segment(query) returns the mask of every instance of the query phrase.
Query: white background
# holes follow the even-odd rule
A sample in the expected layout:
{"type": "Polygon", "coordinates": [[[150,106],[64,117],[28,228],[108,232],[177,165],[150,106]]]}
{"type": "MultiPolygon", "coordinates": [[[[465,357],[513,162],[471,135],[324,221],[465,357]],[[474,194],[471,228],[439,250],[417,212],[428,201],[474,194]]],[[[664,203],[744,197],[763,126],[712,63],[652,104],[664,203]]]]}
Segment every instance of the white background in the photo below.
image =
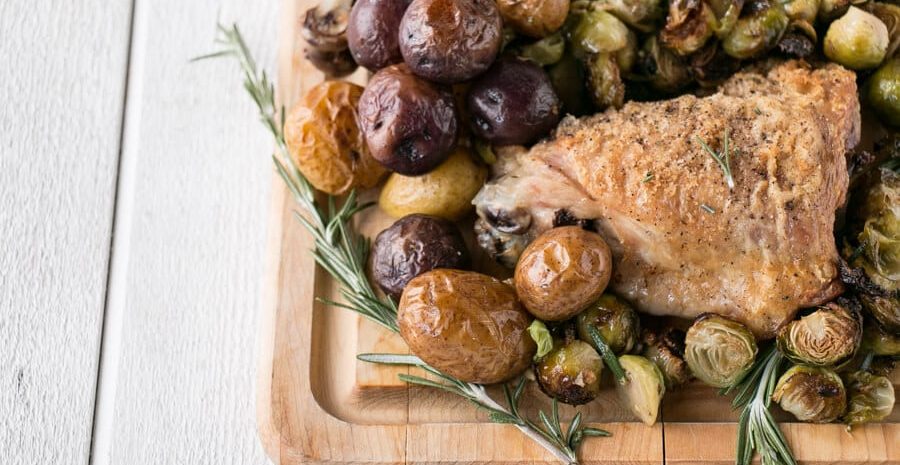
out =
{"type": "Polygon", "coordinates": [[[0,463],[7,465],[64,464],[259,464],[267,462],[256,436],[255,415],[256,324],[259,311],[271,180],[270,139],[258,123],[234,63],[223,61],[189,64],[189,58],[211,51],[217,20],[238,23],[261,64],[274,72],[279,2],[267,0],[0,0],[0,463]]]}

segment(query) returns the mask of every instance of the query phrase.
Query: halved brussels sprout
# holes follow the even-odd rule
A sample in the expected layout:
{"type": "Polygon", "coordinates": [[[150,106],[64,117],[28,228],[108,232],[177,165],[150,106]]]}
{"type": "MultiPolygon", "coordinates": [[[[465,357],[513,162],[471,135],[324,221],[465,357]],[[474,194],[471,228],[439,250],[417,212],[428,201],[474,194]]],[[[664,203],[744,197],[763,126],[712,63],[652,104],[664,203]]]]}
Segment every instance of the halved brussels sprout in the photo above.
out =
{"type": "Polygon", "coordinates": [[[539,385],[544,393],[564,403],[572,405],[579,405],[587,403],[596,398],[600,391],[600,382],[603,363],[599,354],[589,345],[579,340],[565,342],[558,340],[551,351],[534,365],[534,372],[539,385]]]}
{"type": "Polygon", "coordinates": [[[895,333],[900,333],[900,299],[893,297],[886,297],[882,296],[861,294],[859,297],[866,312],[871,316],[886,330],[895,333]]]}
{"type": "Polygon", "coordinates": [[[702,49],[691,56],[689,61],[690,71],[693,77],[701,87],[708,88],[713,88],[718,86],[737,71],[740,67],[740,61],[726,54],[719,46],[718,41],[711,41],[702,49]]]}
{"type": "Polygon", "coordinates": [[[625,373],[625,382],[616,384],[616,389],[622,403],[631,410],[634,415],[646,425],[652,425],[656,422],[660,404],[665,392],[665,382],[662,374],[655,364],[646,358],[633,355],[625,355],[617,358],[625,373]]]}
{"type": "Polygon", "coordinates": [[[660,332],[648,329],[642,331],[643,349],[642,355],[654,363],[659,369],[663,376],[667,390],[675,389],[688,381],[692,378],[689,367],[684,360],[685,338],[684,332],[674,328],[668,328],[660,332]]]}
{"type": "Polygon", "coordinates": [[[862,225],[856,227],[860,232],[855,237],[858,247],[845,250],[850,266],[862,268],[865,274],[879,289],[883,295],[896,295],[900,290],[900,174],[887,164],[877,169],[873,182],[867,189],[859,207],[859,214],[862,225]]]}
{"type": "Polygon", "coordinates": [[[591,10],[577,16],[576,23],[570,34],[570,41],[576,57],[585,58],[591,54],[615,52],[627,46],[629,30],[627,26],[615,16],[603,10],[591,10]]]}
{"type": "Polygon", "coordinates": [[[642,32],[650,32],[654,29],[656,24],[664,15],[664,9],[660,0],[595,0],[593,4],[596,8],[608,11],[630,26],[642,32]]]}
{"type": "Polygon", "coordinates": [[[640,322],[637,314],[629,304],[615,295],[606,293],[587,309],[577,316],[577,327],[579,338],[592,345],[595,349],[600,350],[594,344],[588,329],[591,326],[595,327],[613,352],[618,355],[631,351],[638,341],[640,333],[640,322]]]}
{"type": "Polygon", "coordinates": [[[618,65],[612,54],[601,53],[590,56],[586,61],[587,83],[593,101],[597,109],[601,111],[611,107],[620,108],[624,103],[625,85],[622,79],[618,65]]]}
{"type": "Polygon", "coordinates": [[[800,421],[816,423],[825,423],[833,421],[839,417],[845,410],[847,401],[845,388],[841,379],[836,373],[829,369],[804,365],[795,365],[783,374],[779,380],[772,395],[772,400],[778,403],[782,409],[792,414],[800,421]]]}
{"type": "Polygon", "coordinates": [[[687,332],[686,338],[685,360],[695,376],[709,386],[724,388],[739,382],[752,367],[758,350],[754,336],[747,327],[738,322],[722,316],[711,314],[704,314],[697,318],[687,332]]]}
{"type": "Polygon", "coordinates": [[[640,55],[640,67],[643,74],[655,90],[666,93],[676,93],[691,83],[691,77],[688,67],[672,52],[660,45],[656,36],[651,36],[645,43],[640,55]]]}
{"type": "Polygon", "coordinates": [[[886,52],[887,57],[893,57],[895,52],[900,44],[900,6],[888,3],[876,2],[865,3],[866,10],[884,23],[887,29],[889,38],[889,43],[886,52]]]}
{"type": "Polygon", "coordinates": [[[850,427],[859,424],[883,420],[892,412],[895,401],[895,392],[891,382],[886,376],[877,376],[865,371],[857,371],[847,376],[846,384],[848,393],[848,401],[847,410],[842,419],[850,427]]]}
{"type": "Polygon", "coordinates": [[[561,60],[565,51],[565,41],[561,33],[556,33],[527,45],[523,46],[519,49],[517,54],[520,58],[531,61],[541,66],[547,66],[555,64],[561,60]]]}
{"type": "Polygon", "coordinates": [[[831,23],[825,36],[823,46],[825,55],[831,60],[854,70],[860,70],[873,68],[879,65],[885,57],[890,39],[887,28],[883,22],[873,15],[855,7],[852,7],[839,19],[831,23]]]}
{"type": "Polygon", "coordinates": [[[702,48],[713,35],[716,24],[715,14],[710,6],[704,0],[671,0],[669,4],[669,11],[665,27],[660,32],[660,40],[663,45],[677,54],[683,56],[687,56],[702,48]]]}
{"type": "Polygon", "coordinates": [[[900,334],[896,333],[891,333],[887,331],[874,321],[867,320],[865,324],[862,347],[866,352],[870,352],[877,356],[900,357],[900,334]]]}
{"type": "Polygon", "coordinates": [[[852,301],[842,298],[838,303],[832,302],[799,319],[789,323],[778,332],[777,342],[779,350],[793,362],[821,367],[842,365],[854,357],[862,337],[862,326],[861,315],[853,307],[852,301]]]}
{"type": "Polygon", "coordinates": [[[732,30],[723,40],[722,47],[730,56],[740,59],[746,59],[761,55],[777,45],[788,26],[789,20],[780,0],[751,0],[743,9],[744,16],[740,17],[732,30]]]}
{"type": "Polygon", "coordinates": [[[867,98],[870,105],[885,123],[895,127],[900,126],[900,57],[894,57],[885,62],[873,75],[868,82],[867,91],[867,98]]]}

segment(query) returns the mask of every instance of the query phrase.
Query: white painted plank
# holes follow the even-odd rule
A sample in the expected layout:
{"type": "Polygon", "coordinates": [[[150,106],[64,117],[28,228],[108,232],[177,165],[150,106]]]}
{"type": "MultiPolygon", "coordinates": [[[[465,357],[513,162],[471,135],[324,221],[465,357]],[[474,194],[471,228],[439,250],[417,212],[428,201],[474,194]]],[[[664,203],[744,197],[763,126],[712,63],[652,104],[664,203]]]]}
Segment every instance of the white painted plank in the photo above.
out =
{"type": "Polygon", "coordinates": [[[131,20],[131,0],[31,1],[0,1],[0,458],[3,464],[86,464],[88,459],[106,286],[131,20]]]}
{"type": "Polygon", "coordinates": [[[251,102],[243,92],[237,67],[231,60],[189,64],[189,58],[211,51],[217,18],[238,22],[261,64],[272,70],[276,53],[278,0],[208,0],[185,2],[181,0],[138,1],[135,13],[135,31],[115,241],[94,448],[94,464],[250,464],[267,462],[256,435],[254,382],[256,321],[260,304],[271,173],[271,141],[255,118],[251,102]]]}

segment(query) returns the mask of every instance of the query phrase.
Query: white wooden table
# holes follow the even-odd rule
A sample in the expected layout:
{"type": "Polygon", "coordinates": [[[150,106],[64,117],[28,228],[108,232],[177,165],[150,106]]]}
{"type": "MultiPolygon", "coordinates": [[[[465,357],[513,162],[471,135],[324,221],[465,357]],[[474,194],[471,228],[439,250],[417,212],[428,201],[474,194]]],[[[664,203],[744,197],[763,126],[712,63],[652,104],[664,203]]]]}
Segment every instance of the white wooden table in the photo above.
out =
{"type": "Polygon", "coordinates": [[[271,176],[270,139],[257,122],[234,62],[222,61],[189,64],[189,58],[212,50],[216,21],[238,22],[261,64],[273,71],[277,48],[278,0],[0,0],[0,463],[5,465],[66,464],[254,464],[267,462],[256,437],[254,381],[257,319],[260,301],[271,176]]]}

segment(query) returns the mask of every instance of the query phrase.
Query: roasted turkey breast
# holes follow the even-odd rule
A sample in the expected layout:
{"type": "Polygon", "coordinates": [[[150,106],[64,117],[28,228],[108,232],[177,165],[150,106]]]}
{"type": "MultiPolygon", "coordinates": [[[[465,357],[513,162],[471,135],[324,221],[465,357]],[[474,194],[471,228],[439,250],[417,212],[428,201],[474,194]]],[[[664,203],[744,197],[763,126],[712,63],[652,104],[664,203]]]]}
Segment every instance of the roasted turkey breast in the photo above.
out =
{"type": "Polygon", "coordinates": [[[802,62],[793,61],[735,75],[714,94],[703,98],[687,95],[661,102],[625,104],[624,108],[581,119],[567,118],[551,139],[529,149],[504,148],[494,169],[494,177],[475,198],[479,219],[475,227],[480,245],[502,261],[513,263],[524,246],[540,232],[557,225],[580,222],[603,233],[613,251],[614,271],[610,288],[645,313],[692,318],[707,312],[729,316],[748,325],[760,337],[769,337],[801,308],[822,304],[842,292],[838,277],[839,258],[833,234],[836,210],[844,204],[848,187],[846,153],[857,144],[860,134],[860,113],[855,74],[834,64],[815,69],[802,62]],[[728,153],[730,171],[721,166],[701,142],[723,158],[728,153]],[[726,171],[730,172],[734,187],[730,187],[726,171]]]}

